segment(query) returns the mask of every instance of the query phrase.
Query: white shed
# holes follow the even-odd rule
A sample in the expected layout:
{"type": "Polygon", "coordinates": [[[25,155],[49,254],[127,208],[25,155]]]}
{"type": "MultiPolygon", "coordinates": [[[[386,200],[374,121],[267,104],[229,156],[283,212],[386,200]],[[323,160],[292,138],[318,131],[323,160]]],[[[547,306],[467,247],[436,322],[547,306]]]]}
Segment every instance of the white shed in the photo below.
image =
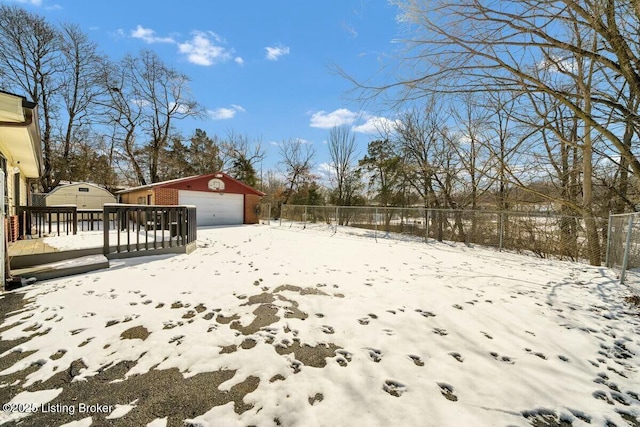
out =
{"type": "Polygon", "coordinates": [[[102,209],[104,204],[109,203],[117,203],[116,197],[107,190],[96,185],[84,182],[80,182],[59,186],[54,189],[49,193],[45,195],[45,206],[70,205],[76,205],[78,209],[102,209]]]}

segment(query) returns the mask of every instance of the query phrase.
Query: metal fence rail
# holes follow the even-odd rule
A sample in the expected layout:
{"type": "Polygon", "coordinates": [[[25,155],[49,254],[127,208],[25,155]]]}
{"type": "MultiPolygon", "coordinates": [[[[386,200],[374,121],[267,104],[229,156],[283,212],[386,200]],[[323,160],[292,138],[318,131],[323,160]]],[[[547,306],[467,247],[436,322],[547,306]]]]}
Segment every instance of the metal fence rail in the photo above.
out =
{"type": "Polygon", "coordinates": [[[606,251],[606,266],[619,272],[620,283],[625,283],[638,292],[640,292],[640,213],[622,214],[610,215],[608,227],[608,237],[606,251]]]}
{"type": "MultiPolygon", "coordinates": [[[[589,258],[585,227],[582,217],[566,216],[549,213],[453,210],[418,208],[317,206],[282,205],[277,223],[282,226],[322,230],[333,233],[347,233],[363,235],[378,239],[386,238],[399,239],[451,241],[488,246],[501,249],[532,253],[542,257],[551,257],[570,260],[583,260],[589,258]]],[[[606,219],[598,219],[598,227],[606,233],[606,219]]]]}

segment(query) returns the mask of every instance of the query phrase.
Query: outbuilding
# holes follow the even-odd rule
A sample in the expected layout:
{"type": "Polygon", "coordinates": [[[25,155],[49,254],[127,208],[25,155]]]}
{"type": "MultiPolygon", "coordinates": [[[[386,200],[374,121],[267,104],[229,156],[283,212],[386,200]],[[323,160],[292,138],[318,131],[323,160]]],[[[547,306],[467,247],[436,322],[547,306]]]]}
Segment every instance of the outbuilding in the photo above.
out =
{"type": "Polygon", "coordinates": [[[57,187],[44,196],[45,206],[76,205],[79,210],[102,209],[104,204],[117,202],[116,197],[107,190],[94,184],[84,182],[62,185],[57,187]]]}
{"type": "Polygon", "coordinates": [[[221,172],[217,173],[194,176],[156,183],[124,190],[117,192],[121,203],[132,204],[161,205],[191,205],[196,206],[197,226],[248,224],[254,224],[259,222],[258,208],[263,193],[221,172]]]}

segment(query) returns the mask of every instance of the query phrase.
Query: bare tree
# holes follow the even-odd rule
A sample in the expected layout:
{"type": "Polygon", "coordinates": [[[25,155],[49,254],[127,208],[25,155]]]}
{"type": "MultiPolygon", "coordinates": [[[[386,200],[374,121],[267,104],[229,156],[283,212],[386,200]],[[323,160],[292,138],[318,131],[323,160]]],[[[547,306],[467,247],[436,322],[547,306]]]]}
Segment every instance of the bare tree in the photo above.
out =
{"type": "Polygon", "coordinates": [[[399,101],[420,99],[426,96],[479,92],[508,92],[516,96],[523,93],[548,96],[571,112],[580,122],[580,145],[582,184],[581,211],[588,229],[590,262],[599,264],[599,245],[594,226],[593,163],[598,144],[602,144],[622,158],[636,177],[640,176],[640,162],[633,146],[626,144],[624,129],[631,124],[638,136],[640,127],[640,116],[627,99],[637,99],[640,94],[640,51],[637,44],[640,25],[640,15],[637,2],[617,0],[596,0],[587,2],[575,0],[507,0],[498,2],[486,0],[447,0],[432,2],[417,0],[393,0],[400,10],[400,19],[408,28],[407,49],[403,54],[405,75],[400,75],[396,81],[373,86],[358,85],[369,94],[391,93],[387,89],[394,89],[399,101]]]}
{"type": "Polygon", "coordinates": [[[152,51],[142,50],[137,56],[127,55],[119,62],[105,67],[106,72],[102,76],[102,81],[105,88],[106,98],[102,103],[107,121],[118,129],[117,135],[118,141],[133,170],[138,183],[143,185],[149,182],[157,182],[161,180],[159,172],[162,152],[167,148],[172,134],[174,122],[189,117],[198,117],[201,109],[189,92],[189,79],[186,75],[167,65],[152,51]]]}
{"type": "Polygon", "coordinates": [[[127,69],[118,63],[110,63],[105,61],[101,80],[107,96],[100,103],[102,108],[100,116],[109,129],[110,149],[110,161],[119,161],[119,168],[126,178],[129,184],[147,185],[148,180],[144,173],[141,155],[141,144],[137,142],[144,115],[141,103],[135,102],[136,98],[133,83],[129,77],[127,69]]]}
{"type": "Polygon", "coordinates": [[[56,112],[55,96],[60,86],[60,75],[62,68],[62,61],[59,53],[60,39],[58,31],[42,17],[16,6],[0,5],[0,63],[1,89],[23,93],[38,105],[42,136],[44,169],[41,184],[47,192],[55,186],[54,167],[55,145],[53,140],[56,112]]]}
{"type": "MultiPolygon", "coordinates": [[[[60,51],[64,60],[60,83],[60,91],[61,105],[64,109],[61,122],[58,162],[55,167],[59,179],[75,180],[75,170],[70,169],[71,161],[76,148],[85,156],[93,152],[88,145],[91,140],[88,136],[93,120],[91,116],[95,111],[95,101],[101,92],[100,77],[100,67],[102,62],[97,49],[97,45],[89,39],[87,35],[81,31],[77,25],[69,24],[63,24],[60,33],[60,51]]],[[[96,158],[103,154],[94,152],[96,158]]],[[[98,150],[99,146],[95,145],[93,149],[98,150]]]]}
{"type": "Polygon", "coordinates": [[[91,158],[91,163],[103,154],[95,150],[86,149],[91,140],[87,137],[92,134],[92,111],[95,99],[101,89],[98,81],[101,59],[96,45],[74,24],[62,24],[58,27],[49,23],[42,17],[15,6],[1,5],[0,10],[0,70],[2,88],[26,95],[38,104],[43,152],[44,169],[40,182],[45,191],[49,191],[62,180],[77,179],[77,175],[84,175],[83,165],[76,157],[91,158]]]}
{"type": "Polygon", "coordinates": [[[294,193],[298,191],[299,187],[310,180],[313,166],[313,160],[315,155],[315,151],[312,145],[299,139],[290,139],[287,141],[283,141],[279,146],[279,152],[280,156],[279,169],[281,173],[285,176],[286,188],[283,203],[286,204],[294,193]]]}
{"type": "Polygon", "coordinates": [[[257,165],[262,162],[266,154],[264,149],[260,140],[250,141],[248,136],[231,131],[229,131],[226,138],[221,145],[222,162],[224,170],[228,172],[233,177],[251,186],[257,186],[261,178],[258,177],[257,165]]]}
{"type": "Polygon", "coordinates": [[[334,204],[344,206],[349,206],[353,204],[355,195],[360,187],[360,179],[356,164],[356,153],[357,147],[355,137],[347,126],[334,126],[330,131],[327,142],[331,161],[330,166],[330,178],[333,188],[333,193],[332,197],[334,204]]]}

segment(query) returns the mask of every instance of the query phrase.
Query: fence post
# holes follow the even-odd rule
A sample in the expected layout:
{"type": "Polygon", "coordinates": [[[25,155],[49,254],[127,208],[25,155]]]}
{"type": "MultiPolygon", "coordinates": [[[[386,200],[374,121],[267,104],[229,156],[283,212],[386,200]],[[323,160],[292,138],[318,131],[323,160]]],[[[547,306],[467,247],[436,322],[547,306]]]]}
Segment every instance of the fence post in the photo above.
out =
{"type": "Polygon", "coordinates": [[[376,206],[375,210],[374,219],[374,237],[377,242],[377,233],[378,223],[377,225],[378,219],[378,209],[376,206]]]}
{"type": "Polygon", "coordinates": [[[303,229],[306,229],[307,210],[307,206],[305,205],[304,209],[303,224],[303,229]]]}
{"type": "Polygon", "coordinates": [[[270,225],[271,211],[271,205],[269,202],[268,207],[268,212],[267,225],[270,225]]]}
{"type": "Polygon", "coordinates": [[[499,248],[500,252],[503,248],[504,222],[504,212],[501,212],[499,218],[500,225],[499,232],[499,248]]]}
{"type": "Polygon", "coordinates": [[[426,228],[425,235],[425,242],[428,243],[429,235],[429,226],[431,214],[430,216],[430,209],[429,211],[427,208],[425,218],[426,216],[426,223],[425,230],[426,228]]]}
{"type": "Polygon", "coordinates": [[[336,206],[335,217],[336,218],[335,231],[334,233],[337,233],[338,226],[339,220],[339,208],[340,207],[336,206]]]}
{"type": "Polygon", "coordinates": [[[633,226],[633,215],[630,215],[629,220],[628,228],[626,238],[624,254],[622,269],[620,276],[620,284],[624,284],[626,276],[626,270],[628,266],[629,250],[630,243],[633,226]]]}
{"type": "Polygon", "coordinates": [[[607,242],[605,258],[605,265],[607,268],[611,268],[610,261],[611,239],[612,227],[612,214],[610,210],[609,215],[608,221],[607,236],[607,242]]]}
{"type": "Polygon", "coordinates": [[[280,205],[279,226],[282,226],[282,218],[284,209],[286,205],[282,204],[280,205]]]}
{"type": "Polygon", "coordinates": [[[103,253],[106,257],[109,253],[109,234],[110,228],[109,226],[110,208],[106,206],[103,206],[103,253]]]}

